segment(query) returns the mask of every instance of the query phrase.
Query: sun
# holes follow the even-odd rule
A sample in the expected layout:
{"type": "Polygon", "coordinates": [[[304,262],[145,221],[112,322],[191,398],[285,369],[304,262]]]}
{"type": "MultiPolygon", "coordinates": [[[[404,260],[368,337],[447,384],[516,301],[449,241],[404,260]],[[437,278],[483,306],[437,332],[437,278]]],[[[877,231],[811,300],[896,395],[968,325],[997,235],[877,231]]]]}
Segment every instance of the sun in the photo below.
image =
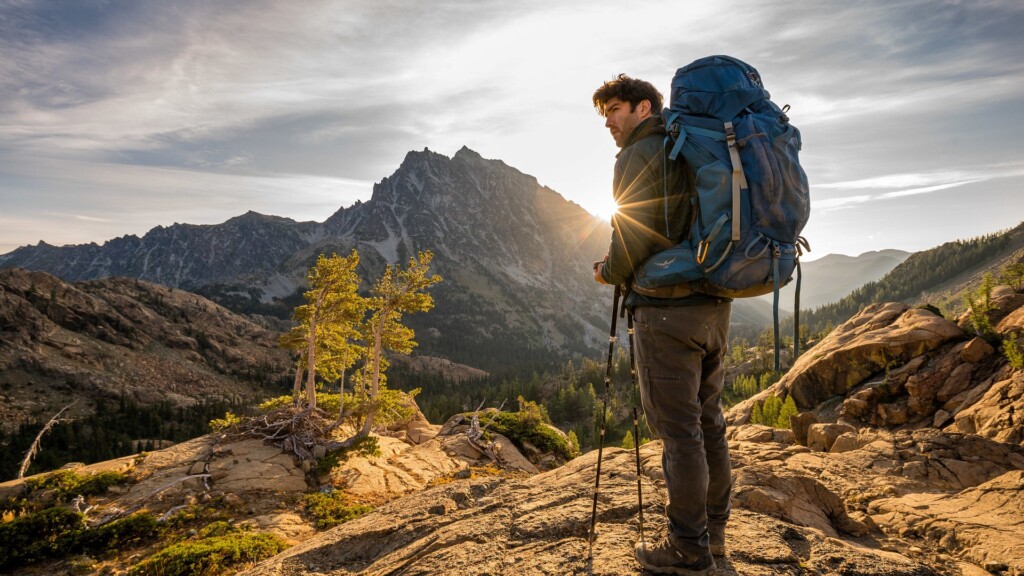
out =
{"type": "Polygon", "coordinates": [[[596,203],[592,206],[592,210],[595,215],[605,221],[610,222],[612,218],[618,211],[618,206],[614,199],[609,197],[604,200],[596,203]]]}

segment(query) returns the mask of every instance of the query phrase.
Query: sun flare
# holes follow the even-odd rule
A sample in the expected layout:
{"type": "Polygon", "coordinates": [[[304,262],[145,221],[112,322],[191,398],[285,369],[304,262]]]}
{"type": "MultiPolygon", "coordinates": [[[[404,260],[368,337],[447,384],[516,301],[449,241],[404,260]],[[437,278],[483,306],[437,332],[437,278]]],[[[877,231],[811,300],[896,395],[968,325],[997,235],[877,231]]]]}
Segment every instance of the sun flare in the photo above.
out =
{"type": "Polygon", "coordinates": [[[608,198],[608,199],[594,206],[593,205],[594,214],[603,220],[610,222],[612,218],[618,211],[618,206],[612,198],[608,198]]]}

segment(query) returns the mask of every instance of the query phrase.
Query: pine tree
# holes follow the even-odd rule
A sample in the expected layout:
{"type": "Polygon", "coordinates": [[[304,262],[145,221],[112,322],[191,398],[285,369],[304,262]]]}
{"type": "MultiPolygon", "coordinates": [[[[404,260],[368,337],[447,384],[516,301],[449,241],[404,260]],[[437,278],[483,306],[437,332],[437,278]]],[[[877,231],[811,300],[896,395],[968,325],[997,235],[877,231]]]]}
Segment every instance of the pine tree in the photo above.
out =
{"type": "Polygon", "coordinates": [[[635,443],[632,431],[627,431],[621,443],[621,447],[625,449],[631,450],[635,448],[635,443]]]}
{"type": "Polygon", "coordinates": [[[370,317],[362,326],[363,338],[367,342],[366,355],[367,366],[363,369],[367,378],[369,409],[361,430],[357,436],[367,436],[372,429],[376,411],[375,403],[378,397],[382,382],[382,375],[385,368],[383,354],[385,350],[408,354],[416,344],[413,340],[414,331],[401,323],[402,317],[406,314],[430,310],[434,304],[433,297],[423,291],[442,280],[439,275],[428,275],[433,255],[430,251],[419,252],[417,258],[410,258],[408,267],[404,270],[397,266],[388,265],[383,275],[374,286],[369,301],[370,317]]]}
{"type": "Polygon", "coordinates": [[[304,295],[307,303],[296,308],[293,317],[297,324],[292,330],[281,337],[279,341],[282,346],[299,352],[294,389],[295,397],[299,396],[302,371],[307,371],[306,398],[309,411],[316,408],[315,378],[317,373],[329,381],[343,377],[344,371],[356,361],[362,348],[353,342],[359,335],[357,328],[365,313],[367,302],[357,291],[360,281],[355,271],[359,263],[358,253],[354,251],[347,257],[319,255],[315,265],[308,271],[307,278],[310,288],[304,295]]]}
{"type": "Polygon", "coordinates": [[[774,425],[776,428],[789,429],[791,428],[790,417],[797,415],[799,411],[792,396],[790,395],[783,404],[777,420],[774,425]]]}

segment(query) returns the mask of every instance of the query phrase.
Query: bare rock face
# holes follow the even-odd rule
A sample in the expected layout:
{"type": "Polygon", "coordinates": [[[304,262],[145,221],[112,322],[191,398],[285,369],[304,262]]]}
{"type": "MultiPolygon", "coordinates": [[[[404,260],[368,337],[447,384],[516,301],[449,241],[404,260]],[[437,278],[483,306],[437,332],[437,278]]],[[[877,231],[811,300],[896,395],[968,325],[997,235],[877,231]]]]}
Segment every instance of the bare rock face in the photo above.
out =
{"type": "Polygon", "coordinates": [[[938,544],[946,549],[959,551],[963,558],[979,566],[1002,568],[993,572],[1024,574],[1024,535],[1021,528],[1024,524],[1024,470],[1013,470],[979,485],[954,494],[917,493],[894,498],[884,498],[869,504],[869,510],[874,521],[886,527],[887,532],[913,536],[938,544]]]}
{"type": "MultiPolygon", "coordinates": [[[[1024,375],[1010,365],[1003,353],[981,337],[969,337],[956,325],[924,309],[910,308],[902,304],[871,305],[801,356],[790,371],[777,383],[731,409],[725,417],[733,425],[747,423],[754,406],[770,396],[792,397],[802,412],[792,423],[796,441],[810,446],[811,420],[892,429],[938,427],[1020,445],[1024,442],[1024,422],[1019,415],[1024,406],[1024,375]]],[[[1000,321],[996,330],[1006,338],[1024,318],[1023,296],[1003,287],[994,301],[993,319],[1000,321]]],[[[816,449],[829,449],[840,433],[820,435],[826,428],[819,426],[814,440],[816,449]]]]}
{"type": "Polygon", "coordinates": [[[950,341],[964,338],[963,332],[954,324],[924,309],[910,308],[902,304],[889,303],[872,305],[828,335],[825,339],[798,359],[786,377],[789,391],[800,409],[811,408],[833,396],[842,395],[872,375],[894,364],[901,365],[950,341]]]}

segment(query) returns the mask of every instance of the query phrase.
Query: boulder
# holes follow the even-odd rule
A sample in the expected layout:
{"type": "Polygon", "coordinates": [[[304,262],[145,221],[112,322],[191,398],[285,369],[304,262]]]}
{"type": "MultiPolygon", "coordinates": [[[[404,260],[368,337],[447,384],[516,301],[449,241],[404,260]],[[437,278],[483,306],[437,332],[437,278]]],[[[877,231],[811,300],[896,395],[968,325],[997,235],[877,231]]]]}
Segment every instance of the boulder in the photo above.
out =
{"type": "Polygon", "coordinates": [[[829,451],[838,437],[843,434],[848,433],[856,434],[856,429],[850,425],[835,423],[819,423],[809,425],[807,436],[807,445],[809,449],[820,451],[829,451]]]}
{"type": "Polygon", "coordinates": [[[813,412],[802,412],[790,417],[791,430],[794,432],[795,443],[806,446],[808,443],[808,430],[811,425],[819,422],[816,416],[813,412]]]}
{"type": "Polygon", "coordinates": [[[832,332],[820,343],[800,357],[778,385],[790,393],[801,410],[812,409],[831,397],[845,394],[873,374],[882,372],[888,367],[902,365],[946,343],[964,338],[964,332],[953,323],[924,309],[913,308],[897,303],[870,305],[856,316],[832,332]]]}

